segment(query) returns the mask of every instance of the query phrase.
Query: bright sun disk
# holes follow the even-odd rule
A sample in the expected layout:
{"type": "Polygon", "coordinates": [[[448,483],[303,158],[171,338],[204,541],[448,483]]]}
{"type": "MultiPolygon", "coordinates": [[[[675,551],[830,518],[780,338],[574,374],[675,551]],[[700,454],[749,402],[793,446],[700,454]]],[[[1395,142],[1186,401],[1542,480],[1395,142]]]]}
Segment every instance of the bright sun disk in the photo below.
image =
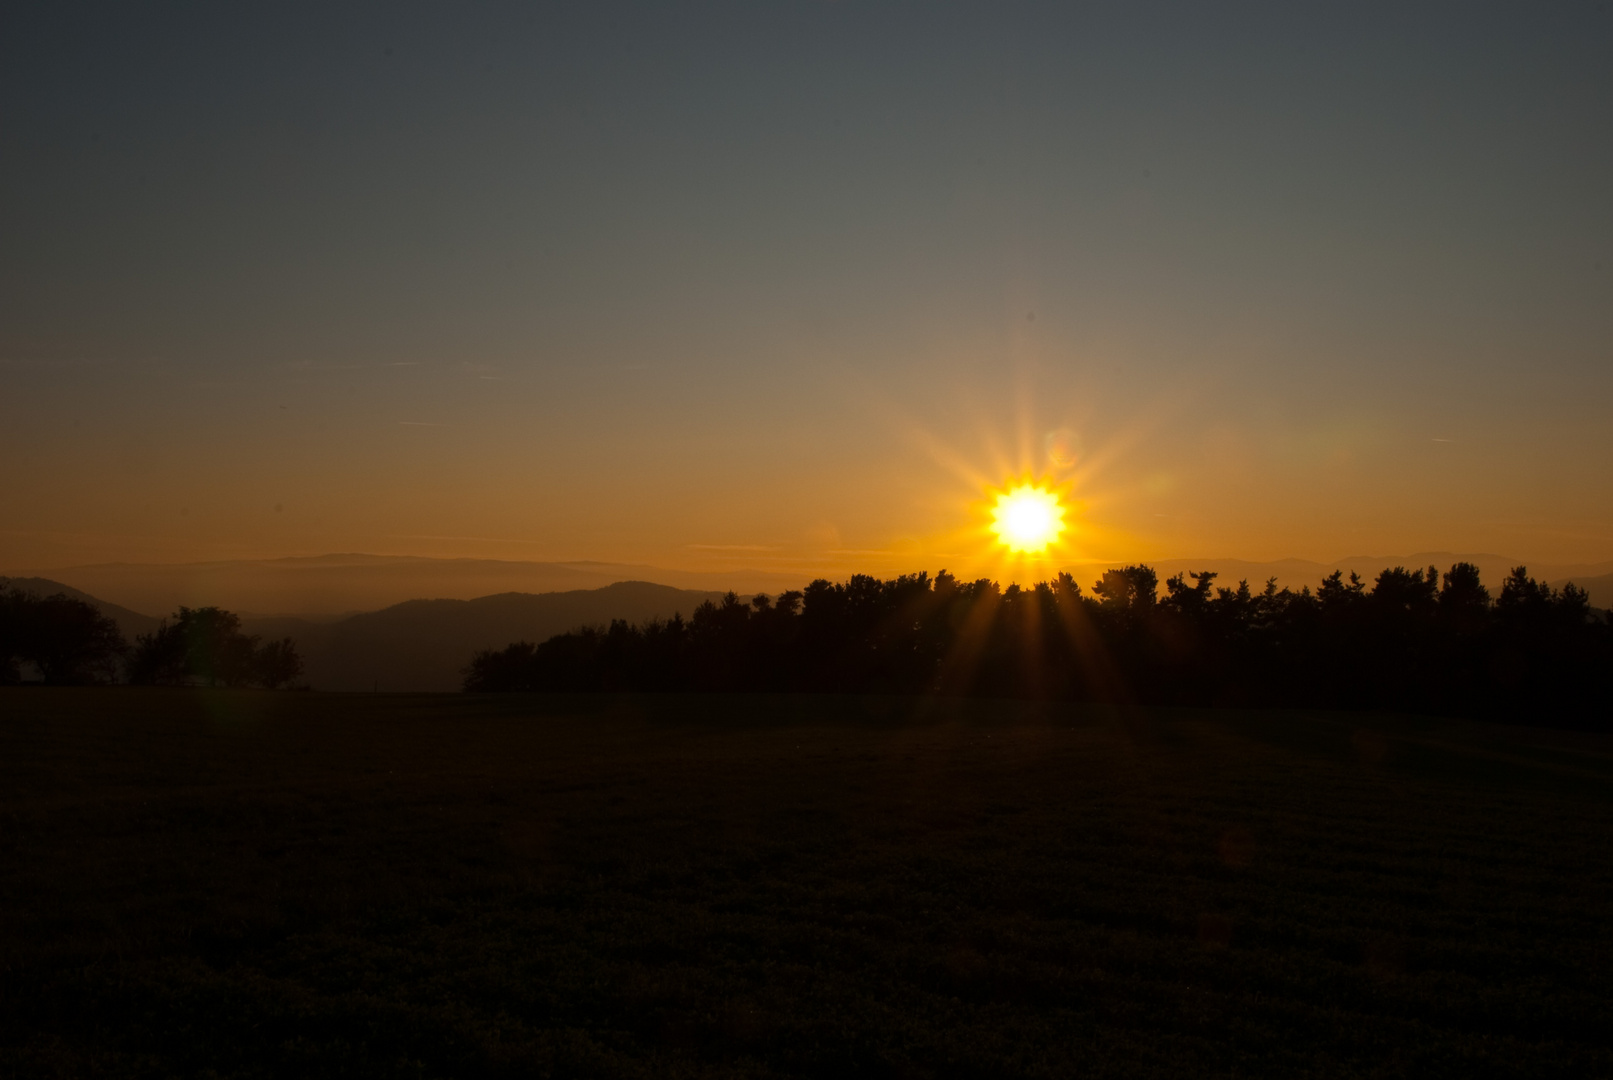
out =
{"type": "Polygon", "coordinates": [[[1001,543],[1014,552],[1035,553],[1043,550],[1056,541],[1065,527],[1064,521],[1065,509],[1054,492],[1026,484],[1000,494],[993,510],[993,529],[1001,543]]]}

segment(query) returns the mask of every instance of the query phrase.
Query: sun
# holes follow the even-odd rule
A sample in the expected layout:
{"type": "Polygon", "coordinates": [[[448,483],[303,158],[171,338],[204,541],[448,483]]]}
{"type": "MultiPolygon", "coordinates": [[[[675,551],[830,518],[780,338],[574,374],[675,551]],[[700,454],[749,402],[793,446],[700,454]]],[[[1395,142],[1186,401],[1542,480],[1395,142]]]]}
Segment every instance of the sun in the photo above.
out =
{"type": "Polygon", "coordinates": [[[992,528],[1001,543],[1012,552],[1032,554],[1041,552],[1058,540],[1065,527],[1064,518],[1066,511],[1057,494],[1045,488],[1024,484],[1000,494],[992,511],[993,521],[992,528]]]}

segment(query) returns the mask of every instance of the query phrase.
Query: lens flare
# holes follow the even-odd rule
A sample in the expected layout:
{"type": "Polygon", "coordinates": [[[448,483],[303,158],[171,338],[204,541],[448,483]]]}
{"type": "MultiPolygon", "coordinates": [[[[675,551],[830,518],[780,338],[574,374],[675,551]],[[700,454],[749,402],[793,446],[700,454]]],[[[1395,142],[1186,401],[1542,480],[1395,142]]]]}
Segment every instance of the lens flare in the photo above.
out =
{"type": "Polygon", "coordinates": [[[1047,433],[1044,441],[1049,464],[1058,469],[1070,469],[1076,465],[1081,455],[1081,443],[1078,433],[1069,427],[1063,427],[1047,433]]]}
{"type": "Polygon", "coordinates": [[[1041,552],[1056,541],[1065,528],[1064,518],[1066,511],[1057,494],[1047,489],[1025,484],[999,494],[993,512],[992,528],[1001,543],[1012,552],[1032,554],[1041,552]]]}

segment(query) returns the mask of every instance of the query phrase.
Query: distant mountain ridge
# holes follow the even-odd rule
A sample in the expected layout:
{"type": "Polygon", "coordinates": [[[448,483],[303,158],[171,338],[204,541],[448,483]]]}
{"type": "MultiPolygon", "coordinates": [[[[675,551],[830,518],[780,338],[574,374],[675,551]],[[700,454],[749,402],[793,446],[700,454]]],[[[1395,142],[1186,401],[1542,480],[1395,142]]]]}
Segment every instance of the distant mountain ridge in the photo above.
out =
{"type": "MultiPolygon", "coordinates": [[[[478,649],[503,647],[516,640],[540,641],[583,625],[604,625],[614,618],[637,622],[680,614],[686,617],[703,601],[720,599],[726,589],[686,589],[643,581],[616,581],[600,587],[530,593],[506,591],[465,599],[415,599],[344,617],[243,615],[243,629],[266,638],[292,637],[304,659],[306,682],[320,690],[452,691],[459,688],[461,671],[478,649]]],[[[1386,567],[1436,565],[1442,572],[1456,561],[1475,562],[1492,594],[1498,594],[1503,577],[1515,563],[1503,557],[1435,552],[1404,556],[1358,556],[1330,566],[1297,559],[1263,563],[1235,560],[1149,560],[1162,580],[1180,571],[1211,569],[1221,574],[1216,583],[1232,588],[1243,578],[1258,590],[1273,575],[1283,587],[1315,586],[1335,568],[1358,572],[1369,582],[1386,567]]],[[[115,621],[128,641],[157,627],[160,618],[108,602],[84,590],[44,577],[0,578],[0,582],[45,595],[62,593],[92,604],[115,621]]],[[[1569,579],[1589,592],[1593,606],[1613,609],[1613,562],[1582,567],[1603,572],[1550,575],[1563,567],[1530,567],[1530,573],[1560,588],[1569,579]]],[[[1070,568],[1085,590],[1110,564],[1094,563],[1070,568]]],[[[189,606],[231,605],[202,593],[188,601],[189,606]]],[[[347,565],[333,557],[320,566],[347,565]]],[[[177,605],[156,608],[168,615],[177,605]]]]}
{"type": "Polygon", "coordinates": [[[73,587],[136,611],[171,612],[179,606],[219,606],[242,614],[341,617],[423,598],[469,600],[509,592],[533,594],[595,589],[626,581],[652,582],[683,589],[754,592],[801,588],[806,577],[765,571],[697,572],[598,562],[529,562],[334,553],[320,556],[173,564],[103,564],[34,571],[28,575],[71,583],[73,587]]]}
{"type": "Polygon", "coordinates": [[[88,603],[113,620],[126,640],[132,643],[137,635],[150,633],[160,624],[159,618],[144,614],[110,603],[90,594],[53,580],[37,577],[0,577],[0,587],[9,586],[44,597],[60,594],[88,603]]]}
{"type": "Polygon", "coordinates": [[[538,594],[504,593],[467,600],[415,600],[329,622],[279,617],[243,618],[243,630],[266,638],[292,637],[304,659],[307,684],[321,690],[453,691],[460,688],[462,671],[478,649],[501,648],[517,640],[540,641],[582,625],[605,624],[616,618],[636,623],[680,614],[687,618],[701,602],[721,599],[722,592],[685,590],[644,582],[617,582],[603,588],[538,594]]]}
{"type": "MultiPolygon", "coordinates": [[[[819,573],[744,569],[724,572],[678,571],[654,567],[596,562],[533,562],[334,553],[320,556],[175,564],[106,564],[27,572],[24,576],[61,582],[130,611],[169,613],[182,604],[193,607],[215,605],[243,614],[330,618],[374,611],[419,598],[468,600],[509,592],[534,594],[602,588],[623,581],[651,582],[682,589],[773,593],[802,587],[819,573]]],[[[1293,558],[1266,562],[1222,558],[1148,559],[1164,579],[1176,573],[1209,569],[1221,575],[1217,584],[1232,585],[1245,578],[1256,588],[1272,576],[1287,587],[1316,586],[1331,570],[1356,571],[1369,580],[1386,567],[1437,565],[1442,571],[1458,560],[1476,563],[1492,590],[1519,560],[1487,553],[1420,552],[1411,555],[1352,556],[1329,564],[1293,558]]],[[[1527,564],[1537,580],[1583,582],[1613,573],[1612,560],[1593,564],[1527,564]]],[[[1084,588],[1115,562],[1065,564],[1084,588]]],[[[962,565],[945,567],[962,577],[978,576],[962,565]]],[[[848,574],[824,571],[821,575],[840,580],[848,574]]],[[[1613,596],[1597,603],[1613,604],[1613,596]]]]}
{"type": "MultiPolygon", "coordinates": [[[[721,600],[724,591],[686,590],[646,582],[626,581],[599,588],[534,594],[503,593],[466,600],[411,600],[379,610],[335,619],[243,616],[243,631],[269,639],[291,637],[305,663],[304,682],[319,690],[453,691],[459,689],[462,670],[479,648],[501,648],[516,640],[540,641],[583,625],[604,625],[617,618],[636,623],[681,614],[687,618],[701,602],[721,600]]],[[[154,630],[162,620],[103,601],[80,590],[46,578],[0,578],[0,582],[45,596],[63,594],[89,603],[116,622],[127,641],[154,630]]]]}

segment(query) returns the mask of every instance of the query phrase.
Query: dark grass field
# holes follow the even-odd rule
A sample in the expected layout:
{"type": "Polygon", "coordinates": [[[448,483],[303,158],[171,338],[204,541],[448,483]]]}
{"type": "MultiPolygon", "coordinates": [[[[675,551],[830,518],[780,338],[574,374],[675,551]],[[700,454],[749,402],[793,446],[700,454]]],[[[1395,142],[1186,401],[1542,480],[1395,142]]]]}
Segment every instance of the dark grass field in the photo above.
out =
{"type": "Polygon", "coordinates": [[[547,699],[9,689],[0,699],[0,1076],[47,1076],[1571,1076],[1613,1075],[1613,738],[1392,717],[1220,712],[1165,712],[824,698],[547,699]]]}

